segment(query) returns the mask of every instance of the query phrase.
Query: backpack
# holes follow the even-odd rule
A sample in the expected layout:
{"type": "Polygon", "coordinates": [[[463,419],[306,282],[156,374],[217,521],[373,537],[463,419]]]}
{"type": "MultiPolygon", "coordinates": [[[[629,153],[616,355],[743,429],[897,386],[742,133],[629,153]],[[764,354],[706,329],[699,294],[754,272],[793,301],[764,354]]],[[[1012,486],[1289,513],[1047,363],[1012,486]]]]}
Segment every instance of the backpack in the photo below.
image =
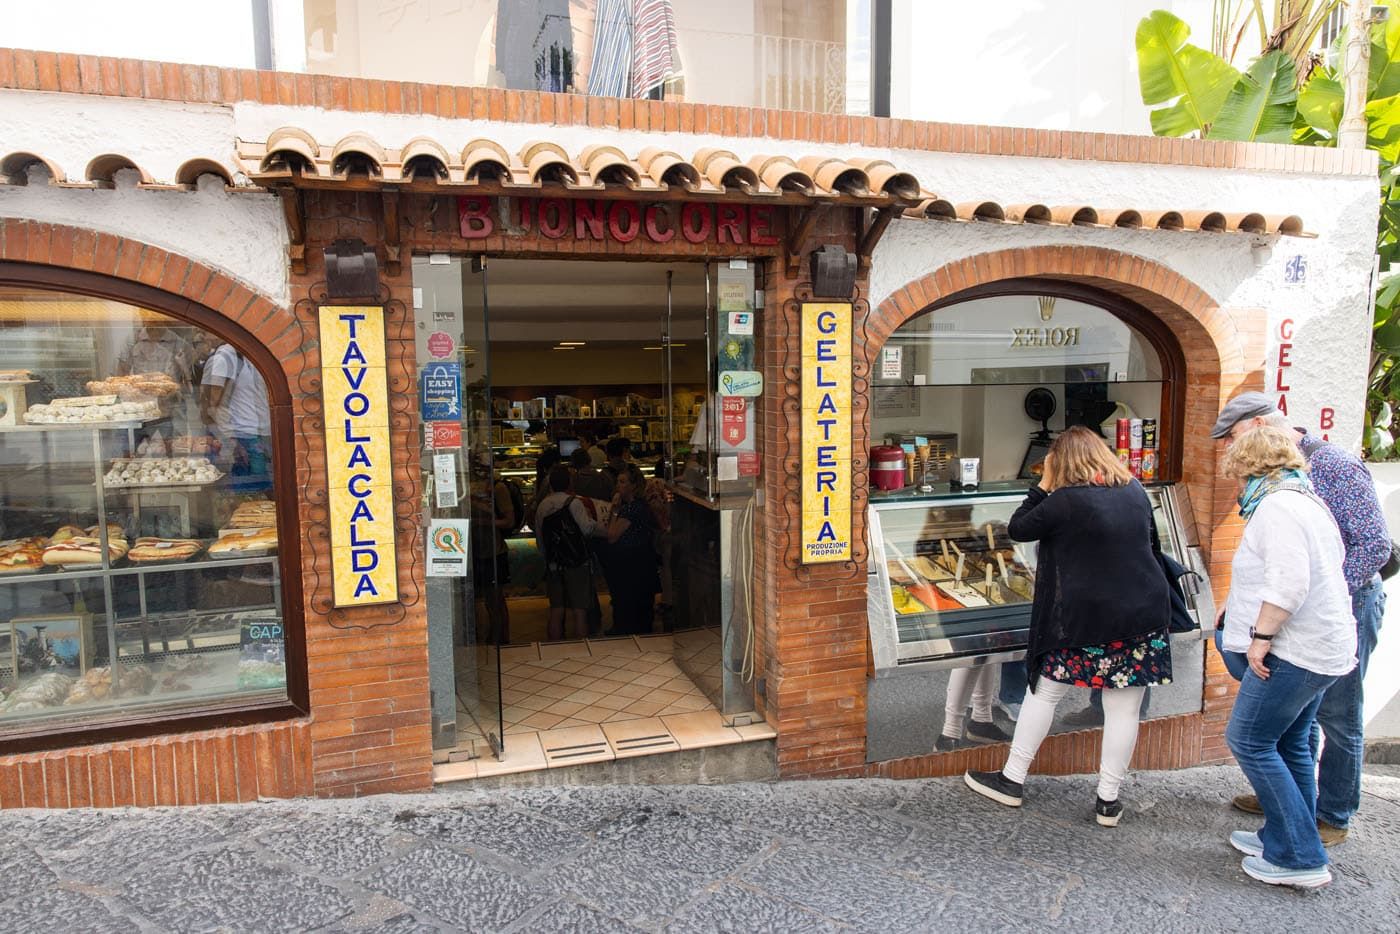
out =
{"type": "Polygon", "coordinates": [[[590,556],[586,540],[571,511],[571,505],[576,497],[570,496],[561,507],[545,517],[541,525],[541,534],[547,563],[558,568],[576,568],[588,563],[590,556]]]}

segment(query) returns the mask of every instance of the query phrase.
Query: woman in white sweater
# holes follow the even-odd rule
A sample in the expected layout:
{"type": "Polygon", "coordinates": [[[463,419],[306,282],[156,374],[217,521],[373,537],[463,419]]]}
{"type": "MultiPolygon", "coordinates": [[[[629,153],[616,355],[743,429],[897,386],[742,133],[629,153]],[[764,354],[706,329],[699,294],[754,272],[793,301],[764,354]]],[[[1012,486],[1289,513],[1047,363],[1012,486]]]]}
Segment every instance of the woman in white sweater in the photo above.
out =
{"type": "Polygon", "coordinates": [[[1315,887],[1331,881],[1327,858],[1315,824],[1316,780],[1308,733],[1325,689],[1355,665],[1356,633],[1347,586],[1342,573],[1344,547],[1331,513],[1315,494],[1302,470],[1304,461],[1291,436],[1268,425],[1241,435],[1228,450],[1224,469],[1240,483],[1240,513],[1248,522],[1232,565],[1232,580],[1220,643],[1230,662],[1245,669],[1225,738],[1259,799],[1266,820],[1259,832],[1235,831],[1230,844],[1246,854],[1241,867],[1252,877],[1271,884],[1315,887]]]}

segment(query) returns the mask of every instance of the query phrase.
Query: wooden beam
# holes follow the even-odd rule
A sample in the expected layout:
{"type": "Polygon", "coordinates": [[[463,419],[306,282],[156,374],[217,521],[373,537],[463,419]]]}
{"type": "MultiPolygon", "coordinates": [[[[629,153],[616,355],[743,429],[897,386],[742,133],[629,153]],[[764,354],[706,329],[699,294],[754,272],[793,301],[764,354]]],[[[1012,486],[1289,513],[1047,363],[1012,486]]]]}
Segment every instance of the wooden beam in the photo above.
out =
{"type": "Polygon", "coordinates": [[[399,192],[386,190],[381,194],[384,225],[384,240],[386,255],[386,273],[391,276],[398,276],[401,271],[401,240],[399,202],[399,192]]]}
{"type": "Polygon", "coordinates": [[[803,246],[819,218],[827,212],[824,206],[809,206],[789,211],[789,225],[785,248],[785,265],[788,278],[794,278],[800,271],[803,246]]]}
{"type": "Polygon", "coordinates": [[[886,230],[890,222],[901,214],[904,209],[900,206],[891,206],[877,209],[874,217],[862,235],[857,250],[859,266],[863,270],[869,269],[873,251],[886,230]]]}
{"type": "Polygon", "coordinates": [[[289,186],[282,186],[276,189],[282,207],[284,219],[289,233],[289,259],[292,272],[296,274],[306,273],[305,240],[306,227],[303,195],[299,189],[289,186]]]}

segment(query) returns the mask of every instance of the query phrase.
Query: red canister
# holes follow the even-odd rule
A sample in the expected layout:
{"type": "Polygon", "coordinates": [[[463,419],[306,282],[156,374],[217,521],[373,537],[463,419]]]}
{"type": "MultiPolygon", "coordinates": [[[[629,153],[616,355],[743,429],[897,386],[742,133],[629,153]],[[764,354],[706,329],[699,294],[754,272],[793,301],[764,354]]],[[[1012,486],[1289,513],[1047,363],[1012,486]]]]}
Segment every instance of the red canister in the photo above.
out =
{"type": "Polygon", "coordinates": [[[1126,418],[1119,418],[1116,424],[1116,448],[1119,450],[1127,450],[1131,448],[1131,420],[1126,418]]]}
{"type": "Polygon", "coordinates": [[[871,482],[874,487],[883,491],[898,491],[904,489],[906,476],[906,455],[901,447],[892,445],[883,445],[871,447],[871,482]]]}

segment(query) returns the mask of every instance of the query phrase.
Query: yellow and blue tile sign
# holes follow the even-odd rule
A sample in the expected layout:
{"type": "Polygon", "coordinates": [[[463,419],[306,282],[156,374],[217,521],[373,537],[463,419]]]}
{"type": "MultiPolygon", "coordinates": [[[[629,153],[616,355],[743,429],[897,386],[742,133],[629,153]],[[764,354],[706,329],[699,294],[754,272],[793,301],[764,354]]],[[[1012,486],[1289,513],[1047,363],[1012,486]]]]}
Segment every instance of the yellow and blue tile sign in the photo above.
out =
{"type": "Polygon", "coordinates": [[[320,310],[320,339],[327,464],[334,606],[349,607],[390,603],[398,601],[386,360],[386,340],[382,307],[323,306],[320,310]]]}
{"type": "Polygon", "coordinates": [[[852,337],[852,305],[848,303],[803,303],[801,320],[802,508],[801,562],[805,564],[842,562],[851,559],[852,337]]]}

